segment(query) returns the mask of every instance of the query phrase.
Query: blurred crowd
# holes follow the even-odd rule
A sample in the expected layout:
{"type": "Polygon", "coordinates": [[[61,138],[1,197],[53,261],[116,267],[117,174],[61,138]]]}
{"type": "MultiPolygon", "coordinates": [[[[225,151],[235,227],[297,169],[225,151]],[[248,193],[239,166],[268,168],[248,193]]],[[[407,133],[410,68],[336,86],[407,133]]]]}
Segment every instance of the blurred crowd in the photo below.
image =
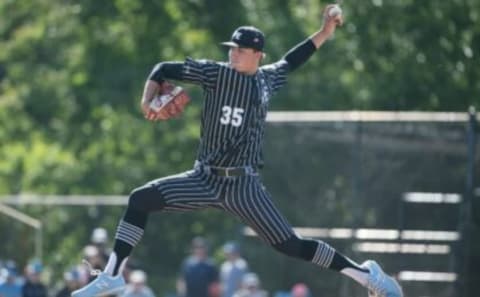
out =
{"type": "Polygon", "coordinates": [[[261,280],[258,274],[250,269],[247,261],[242,255],[239,245],[233,241],[225,243],[222,248],[223,256],[224,261],[217,266],[214,261],[210,258],[209,253],[210,248],[206,240],[201,237],[196,237],[192,240],[190,254],[184,261],[181,267],[177,284],[177,297],[311,297],[309,287],[303,283],[298,283],[293,285],[290,291],[279,291],[272,294],[263,288],[261,280]]]}
{"type": "Polygon", "coordinates": [[[37,261],[33,261],[26,266],[23,270],[23,273],[20,273],[15,262],[11,260],[0,261],[0,297],[48,297],[48,292],[46,287],[42,282],[40,276],[43,269],[41,263],[37,261]]]}
{"type": "MultiPolygon", "coordinates": [[[[202,237],[194,237],[189,248],[189,253],[180,266],[175,291],[175,297],[312,297],[308,286],[303,283],[297,283],[289,290],[270,293],[263,288],[260,276],[249,268],[248,262],[242,255],[240,247],[235,241],[227,242],[221,247],[223,263],[216,263],[210,256],[210,247],[207,241],[202,237]]],[[[0,297],[70,297],[71,292],[87,284],[95,278],[94,270],[102,270],[107,263],[110,252],[108,245],[108,232],[103,228],[96,228],[92,232],[89,244],[84,247],[83,252],[85,263],[70,268],[64,272],[61,285],[51,290],[42,282],[43,265],[37,260],[30,261],[21,272],[13,260],[0,260],[0,297]]],[[[121,295],[111,297],[157,297],[148,284],[148,276],[146,272],[138,267],[128,265],[124,271],[124,276],[127,282],[127,287],[121,295]]]]}

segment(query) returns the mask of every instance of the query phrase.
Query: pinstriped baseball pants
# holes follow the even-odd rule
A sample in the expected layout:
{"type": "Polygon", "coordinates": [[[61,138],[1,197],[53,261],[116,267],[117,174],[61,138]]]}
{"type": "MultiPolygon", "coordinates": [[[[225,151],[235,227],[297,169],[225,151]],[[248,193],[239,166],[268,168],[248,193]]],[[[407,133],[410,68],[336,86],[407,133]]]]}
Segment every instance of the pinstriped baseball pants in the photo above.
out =
{"type": "Polygon", "coordinates": [[[258,175],[248,175],[236,177],[222,177],[207,173],[200,169],[196,169],[149,182],[141,188],[150,187],[158,190],[158,197],[149,201],[138,201],[134,203],[148,203],[143,208],[152,211],[156,210],[182,212],[211,208],[220,209],[236,216],[253,229],[262,239],[271,244],[276,244],[286,240],[294,234],[291,226],[274,205],[268,193],[262,184],[258,175]]]}
{"type": "MultiPolygon", "coordinates": [[[[336,251],[325,242],[299,238],[294,232],[290,224],[276,208],[258,175],[249,175],[234,177],[223,177],[208,173],[201,168],[196,168],[193,170],[154,180],[141,187],[134,190],[130,198],[128,207],[146,213],[157,211],[166,211],[185,212],[209,208],[220,209],[237,217],[254,230],[262,240],[269,244],[279,251],[293,257],[302,258],[324,267],[329,267],[336,251]]],[[[123,220],[118,227],[116,238],[135,246],[143,234],[143,229],[123,220]]]]}

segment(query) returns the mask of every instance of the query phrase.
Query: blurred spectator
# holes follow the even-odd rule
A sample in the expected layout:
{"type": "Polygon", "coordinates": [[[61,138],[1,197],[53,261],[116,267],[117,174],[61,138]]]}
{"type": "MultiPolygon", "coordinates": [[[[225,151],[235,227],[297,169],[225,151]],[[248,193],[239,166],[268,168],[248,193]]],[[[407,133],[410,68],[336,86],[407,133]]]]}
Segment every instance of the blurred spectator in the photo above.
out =
{"type": "Polygon", "coordinates": [[[55,297],[70,297],[72,292],[77,289],[83,286],[86,282],[85,278],[82,276],[82,272],[76,267],[75,267],[70,270],[64,273],[64,284],[62,288],[55,294],[55,297]]]}
{"type": "Polygon", "coordinates": [[[124,292],[120,297],[155,297],[153,291],[147,285],[147,276],[145,272],[141,270],[134,270],[129,274],[128,283],[124,292]]]}
{"type": "Polygon", "coordinates": [[[8,261],[0,270],[0,297],[22,297],[22,286],[17,280],[17,272],[15,263],[12,261],[8,261]]]}
{"type": "Polygon", "coordinates": [[[261,287],[260,281],[257,275],[258,274],[253,273],[249,273],[245,274],[242,280],[242,285],[240,289],[234,295],[234,297],[267,297],[268,293],[264,290],[261,287]]]}
{"type": "Polygon", "coordinates": [[[191,254],[184,262],[182,266],[180,275],[177,284],[177,292],[180,297],[220,297],[221,293],[218,276],[218,270],[208,256],[208,246],[206,240],[201,237],[195,237],[192,241],[191,250],[191,254]]]}
{"type": "Polygon", "coordinates": [[[104,228],[98,227],[93,230],[91,236],[91,244],[97,247],[98,251],[99,254],[105,266],[108,261],[108,257],[109,259],[110,252],[108,249],[108,233],[106,229],[104,228]]]}
{"type": "Polygon", "coordinates": [[[25,282],[22,288],[22,297],[47,297],[48,294],[46,286],[41,282],[41,275],[43,268],[40,262],[35,261],[27,265],[25,269],[25,282]]]}
{"type": "MultiPolygon", "coordinates": [[[[99,252],[98,248],[94,245],[87,245],[86,247],[85,245],[83,252],[85,261],[89,263],[88,264],[90,270],[103,270],[106,264],[103,259],[99,252]]],[[[89,278],[88,282],[89,282],[96,278],[96,276],[91,274],[89,274],[89,278]]]]}
{"type": "Polygon", "coordinates": [[[298,283],[294,285],[293,284],[291,291],[291,297],[309,297],[310,295],[310,291],[307,285],[303,283],[298,283]]]}
{"type": "Polygon", "coordinates": [[[222,297],[232,297],[236,291],[240,289],[243,276],[248,272],[248,266],[246,261],[241,257],[239,248],[237,244],[233,242],[227,242],[223,247],[223,251],[225,255],[226,259],[221,265],[220,272],[220,278],[222,286],[222,297]]]}

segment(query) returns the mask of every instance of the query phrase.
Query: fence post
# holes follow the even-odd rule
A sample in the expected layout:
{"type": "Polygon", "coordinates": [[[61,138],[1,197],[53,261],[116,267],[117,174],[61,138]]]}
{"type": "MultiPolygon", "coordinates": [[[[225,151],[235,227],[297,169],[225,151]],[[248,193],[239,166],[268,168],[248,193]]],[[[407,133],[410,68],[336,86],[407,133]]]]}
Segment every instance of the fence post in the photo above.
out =
{"type": "Polygon", "coordinates": [[[41,261],[43,256],[42,251],[42,231],[43,225],[41,221],[34,218],[26,214],[4,204],[0,202],[0,214],[2,213],[8,216],[13,219],[29,226],[35,229],[34,249],[35,257],[41,261]]]}
{"type": "Polygon", "coordinates": [[[457,291],[461,297],[469,297],[469,282],[470,278],[469,273],[469,264],[471,227],[472,213],[472,201],[474,197],[475,183],[475,166],[476,144],[476,127],[477,123],[476,116],[476,110],[472,105],[469,109],[469,117],[467,129],[467,165],[465,194],[461,208],[461,214],[459,224],[459,230],[461,235],[461,239],[459,242],[457,264],[457,291]]]}

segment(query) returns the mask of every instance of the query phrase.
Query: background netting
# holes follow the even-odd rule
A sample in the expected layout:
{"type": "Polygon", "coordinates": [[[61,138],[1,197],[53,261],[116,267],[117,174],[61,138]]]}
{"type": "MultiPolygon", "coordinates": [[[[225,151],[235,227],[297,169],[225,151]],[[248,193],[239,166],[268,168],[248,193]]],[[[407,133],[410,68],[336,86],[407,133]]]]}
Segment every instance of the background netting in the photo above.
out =
{"type": "MultiPolygon", "coordinates": [[[[275,122],[268,125],[265,149],[266,166],[263,171],[264,181],[278,206],[295,227],[346,228],[354,232],[342,238],[326,236],[323,240],[329,242],[339,250],[360,262],[371,257],[382,263],[387,272],[398,275],[401,271],[442,272],[450,273],[461,269],[464,259],[463,248],[458,240],[422,237],[414,240],[401,239],[359,239],[354,231],[360,228],[398,230],[400,235],[403,230],[444,231],[455,232],[462,227],[461,203],[413,203],[404,200],[407,193],[450,193],[464,195],[466,188],[467,164],[467,122],[343,121],[319,121],[315,122],[275,122]],[[357,243],[386,243],[395,250],[388,253],[354,249],[357,243]],[[412,244],[404,249],[397,244],[412,244]]],[[[259,247],[255,240],[246,240],[246,252],[262,275],[275,275],[267,280],[267,286],[275,287],[283,281],[289,283],[305,280],[318,292],[340,292],[340,296],[353,296],[362,292],[357,286],[329,272],[319,271],[307,264],[299,265],[275,254],[265,247],[259,247]]],[[[455,296],[455,283],[450,281],[403,281],[407,296],[455,296]]]]}

